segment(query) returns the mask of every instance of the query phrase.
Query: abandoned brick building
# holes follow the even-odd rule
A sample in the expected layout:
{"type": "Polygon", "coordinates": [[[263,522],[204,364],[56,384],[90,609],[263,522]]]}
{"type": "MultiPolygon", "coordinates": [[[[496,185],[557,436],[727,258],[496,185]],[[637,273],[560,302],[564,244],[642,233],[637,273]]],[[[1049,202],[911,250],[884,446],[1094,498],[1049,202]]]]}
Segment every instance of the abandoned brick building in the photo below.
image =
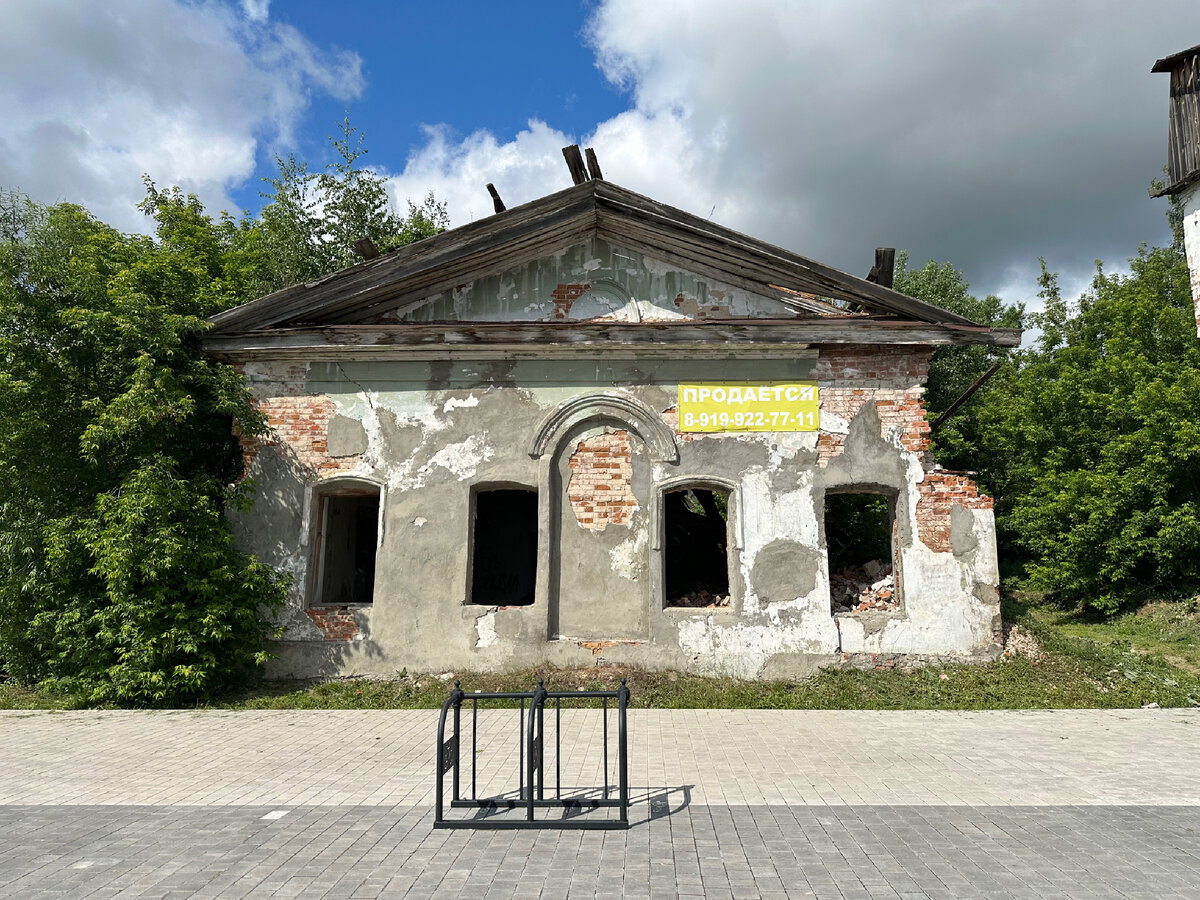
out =
{"type": "Polygon", "coordinates": [[[295,578],[274,674],[311,675],[616,663],[754,678],[798,675],[840,659],[937,655],[968,658],[994,653],[998,616],[996,542],[991,504],[966,475],[939,470],[931,460],[922,396],[931,353],[945,343],[1017,344],[1020,333],[987,327],[671,208],[602,180],[577,174],[573,187],[220,314],[206,338],[207,351],[240,367],[273,431],[246,449],[258,500],[234,525],[244,547],[295,578]]]}

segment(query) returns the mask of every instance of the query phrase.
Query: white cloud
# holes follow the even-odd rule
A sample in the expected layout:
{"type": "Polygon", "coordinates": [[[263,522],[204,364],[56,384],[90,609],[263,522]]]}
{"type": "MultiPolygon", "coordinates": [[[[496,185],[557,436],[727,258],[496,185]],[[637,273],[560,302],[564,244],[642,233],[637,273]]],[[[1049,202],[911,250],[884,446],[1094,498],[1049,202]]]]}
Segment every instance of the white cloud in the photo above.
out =
{"type": "Polygon", "coordinates": [[[507,206],[512,207],[570,185],[561,153],[561,148],[572,141],[570,137],[535,119],[511,141],[502,145],[488,131],[478,131],[460,140],[455,139],[444,127],[427,127],[425,144],[410,157],[402,174],[391,177],[390,190],[403,210],[405,200],[419,202],[430,189],[447,205],[453,226],[493,214],[493,205],[484,185],[494,183],[507,206]]]}
{"type": "Polygon", "coordinates": [[[265,21],[269,15],[269,10],[270,0],[242,0],[242,7],[243,13],[249,20],[257,22],[265,21]]]}
{"type": "Polygon", "coordinates": [[[68,0],[19,0],[6,4],[0,50],[0,184],[19,187],[42,203],[66,200],[82,204],[103,220],[125,229],[145,229],[148,225],[135,206],[142,197],[141,175],[145,173],[162,185],[176,184],[199,195],[211,209],[234,208],[225,191],[253,175],[260,141],[288,143],[314,89],[347,100],[360,95],[364,84],[358,55],[322,51],[292,28],[268,21],[269,0],[243,0],[240,9],[220,2],[187,3],[158,0],[108,0],[102,3],[79,3],[68,0]]]}
{"type": "MultiPolygon", "coordinates": [[[[1143,5],[1114,0],[1078,5],[1015,0],[1003,4],[943,0],[918,3],[750,0],[604,0],[594,14],[588,31],[601,72],[630,92],[633,108],[597,125],[579,141],[595,147],[605,176],[632,189],[861,275],[870,267],[874,246],[907,247],[916,265],[931,257],[962,267],[979,293],[1004,289],[1013,301],[1033,298],[1038,255],[1063,272],[1063,285],[1087,284],[1096,256],[1118,265],[1142,240],[1165,240],[1164,204],[1147,198],[1147,186],[1165,160],[1167,80],[1148,71],[1155,58],[1182,48],[1200,28],[1200,9],[1190,0],[1143,5]]],[[[494,181],[509,207],[571,184],[559,149],[576,138],[534,121],[510,143],[482,131],[459,141],[435,127],[394,182],[401,195],[420,196],[429,188],[448,201],[454,225],[491,213],[484,183],[494,181]]]]}

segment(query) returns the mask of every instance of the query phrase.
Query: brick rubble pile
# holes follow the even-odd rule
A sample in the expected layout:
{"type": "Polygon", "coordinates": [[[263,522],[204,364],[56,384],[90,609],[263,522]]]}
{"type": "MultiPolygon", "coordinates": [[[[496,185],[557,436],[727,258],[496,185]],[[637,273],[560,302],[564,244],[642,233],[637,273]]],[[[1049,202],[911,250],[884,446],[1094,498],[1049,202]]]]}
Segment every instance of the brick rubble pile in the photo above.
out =
{"type": "Polygon", "coordinates": [[[834,612],[862,612],[874,610],[890,611],[899,607],[895,587],[895,580],[891,565],[877,560],[872,560],[861,566],[851,567],[831,574],[831,599],[834,612]]]}

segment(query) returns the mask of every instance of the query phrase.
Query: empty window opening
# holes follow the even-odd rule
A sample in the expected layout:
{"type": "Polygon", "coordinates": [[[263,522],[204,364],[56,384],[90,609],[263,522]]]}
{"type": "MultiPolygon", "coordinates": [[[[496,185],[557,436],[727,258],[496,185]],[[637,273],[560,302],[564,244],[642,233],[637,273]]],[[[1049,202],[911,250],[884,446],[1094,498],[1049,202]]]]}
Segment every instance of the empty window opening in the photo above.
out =
{"type": "Polygon", "coordinates": [[[690,488],[667,492],[664,496],[664,553],[666,605],[670,607],[713,608],[729,607],[731,603],[728,558],[729,529],[728,524],[729,492],[721,490],[690,488]]]}
{"type": "Polygon", "coordinates": [[[472,570],[470,603],[491,606],[528,606],[534,602],[536,583],[538,532],[538,501],[536,491],[520,489],[500,489],[477,492],[475,499],[475,519],[473,529],[472,570]]]}
{"type": "Polygon", "coordinates": [[[879,493],[837,493],[825,495],[825,533],[829,564],[832,612],[864,612],[872,610],[892,611],[899,608],[899,592],[896,587],[894,541],[895,520],[893,499],[879,493]]]}
{"type": "Polygon", "coordinates": [[[373,603],[380,497],[378,489],[360,489],[321,494],[318,513],[320,521],[317,605],[324,606],[373,603]]]}

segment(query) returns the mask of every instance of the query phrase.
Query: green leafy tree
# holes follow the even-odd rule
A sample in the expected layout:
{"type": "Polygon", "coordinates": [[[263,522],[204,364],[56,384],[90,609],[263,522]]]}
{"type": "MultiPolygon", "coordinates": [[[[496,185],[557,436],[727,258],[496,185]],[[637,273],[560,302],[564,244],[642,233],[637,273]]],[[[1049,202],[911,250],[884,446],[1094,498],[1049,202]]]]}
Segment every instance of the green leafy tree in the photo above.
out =
{"type": "Polygon", "coordinates": [[[1034,321],[1042,331],[1036,347],[1022,354],[1001,385],[986,397],[976,416],[980,433],[985,435],[989,475],[1004,500],[998,509],[1007,539],[1031,555],[1033,581],[1065,602],[1111,612],[1154,593],[1194,586],[1200,579],[1200,342],[1196,338],[1187,262],[1179,240],[1167,248],[1142,248],[1130,262],[1130,275],[1109,275],[1099,268],[1089,291],[1072,306],[1063,301],[1054,276],[1043,268],[1041,292],[1047,307],[1034,321]]]}
{"type": "Polygon", "coordinates": [[[143,209],[156,223],[154,237],[119,233],[70,203],[42,208],[14,190],[0,191],[0,669],[19,679],[78,693],[89,700],[162,705],[199,699],[247,678],[266,658],[269,612],[283,601],[287,580],[235,547],[225,514],[250,502],[235,429],[249,438],[265,430],[238,372],[203,355],[198,348],[206,317],[284,285],[318,277],[356,261],[352,243],[366,236],[384,251],[436,233],[447,226],[445,208],[431,196],[399,217],[390,206],[383,179],[358,165],[366,149],[347,120],[333,144],[340,161],[316,177],[292,158],[280,162],[272,196],[259,218],[208,217],[197,198],[147,182],[143,209]]]}
{"type": "Polygon", "coordinates": [[[226,218],[213,223],[193,197],[150,187],[145,209],[157,220],[157,238],[120,234],[69,203],[43,209],[7,193],[4,243],[0,247],[0,601],[0,657],[11,676],[77,693],[91,700],[155,705],[196,699],[245,678],[263,661],[269,628],[258,613],[281,602],[286,585],[273,571],[235,549],[224,510],[245,503],[240,451],[231,424],[252,435],[263,428],[237,372],[200,355],[195,337],[204,328],[202,318],[243,300],[258,277],[253,259],[241,247],[248,230],[226,218]]]}
{"type": "MultiPolygon", "coordinates": [[[[1010,305],[993,295],[980,299],[972,295],[965,275],[948,263],[927,262],[921,269],[909,269],[907,251],[898,253],[894,283],[897,290],[990,327],[1022,328],[1025,313],[1023,304],[1010,305]]],[[[925,399],[931,419],[943,412],[998,360],[1003,358],[1005,349],[980,345],[951,345],[937,348],[931,360],[925,399]]],[[[984,394],[995,386],[989,382],[969,403],[943,422],[934,438],[933,445],[937,460],[950,469],[977,470],[984,468],[979,452],[983,442],[974,411],[984,394]]]]}
{"type": "Polygon", "coordinates": [[[339,125],[339,135],[330,139],[337,158],[321,173],[310,173],[306,164],[291,157],[276,159],[277,174],[266,180],[272,190],[263,194],[268,201],[262,210],[260,239],[268,268],[260,286],[261,294],[317,278],[360,261],[354,243],[366,237],[383,253],[444,231],[449,222],[445,206],[429,193],[419,206],[408,201],[407,215],[400,215],[391,206],[384,178],[361,164],[368,151],[364,146],[364,135],[345,118],[339,125]]]}

